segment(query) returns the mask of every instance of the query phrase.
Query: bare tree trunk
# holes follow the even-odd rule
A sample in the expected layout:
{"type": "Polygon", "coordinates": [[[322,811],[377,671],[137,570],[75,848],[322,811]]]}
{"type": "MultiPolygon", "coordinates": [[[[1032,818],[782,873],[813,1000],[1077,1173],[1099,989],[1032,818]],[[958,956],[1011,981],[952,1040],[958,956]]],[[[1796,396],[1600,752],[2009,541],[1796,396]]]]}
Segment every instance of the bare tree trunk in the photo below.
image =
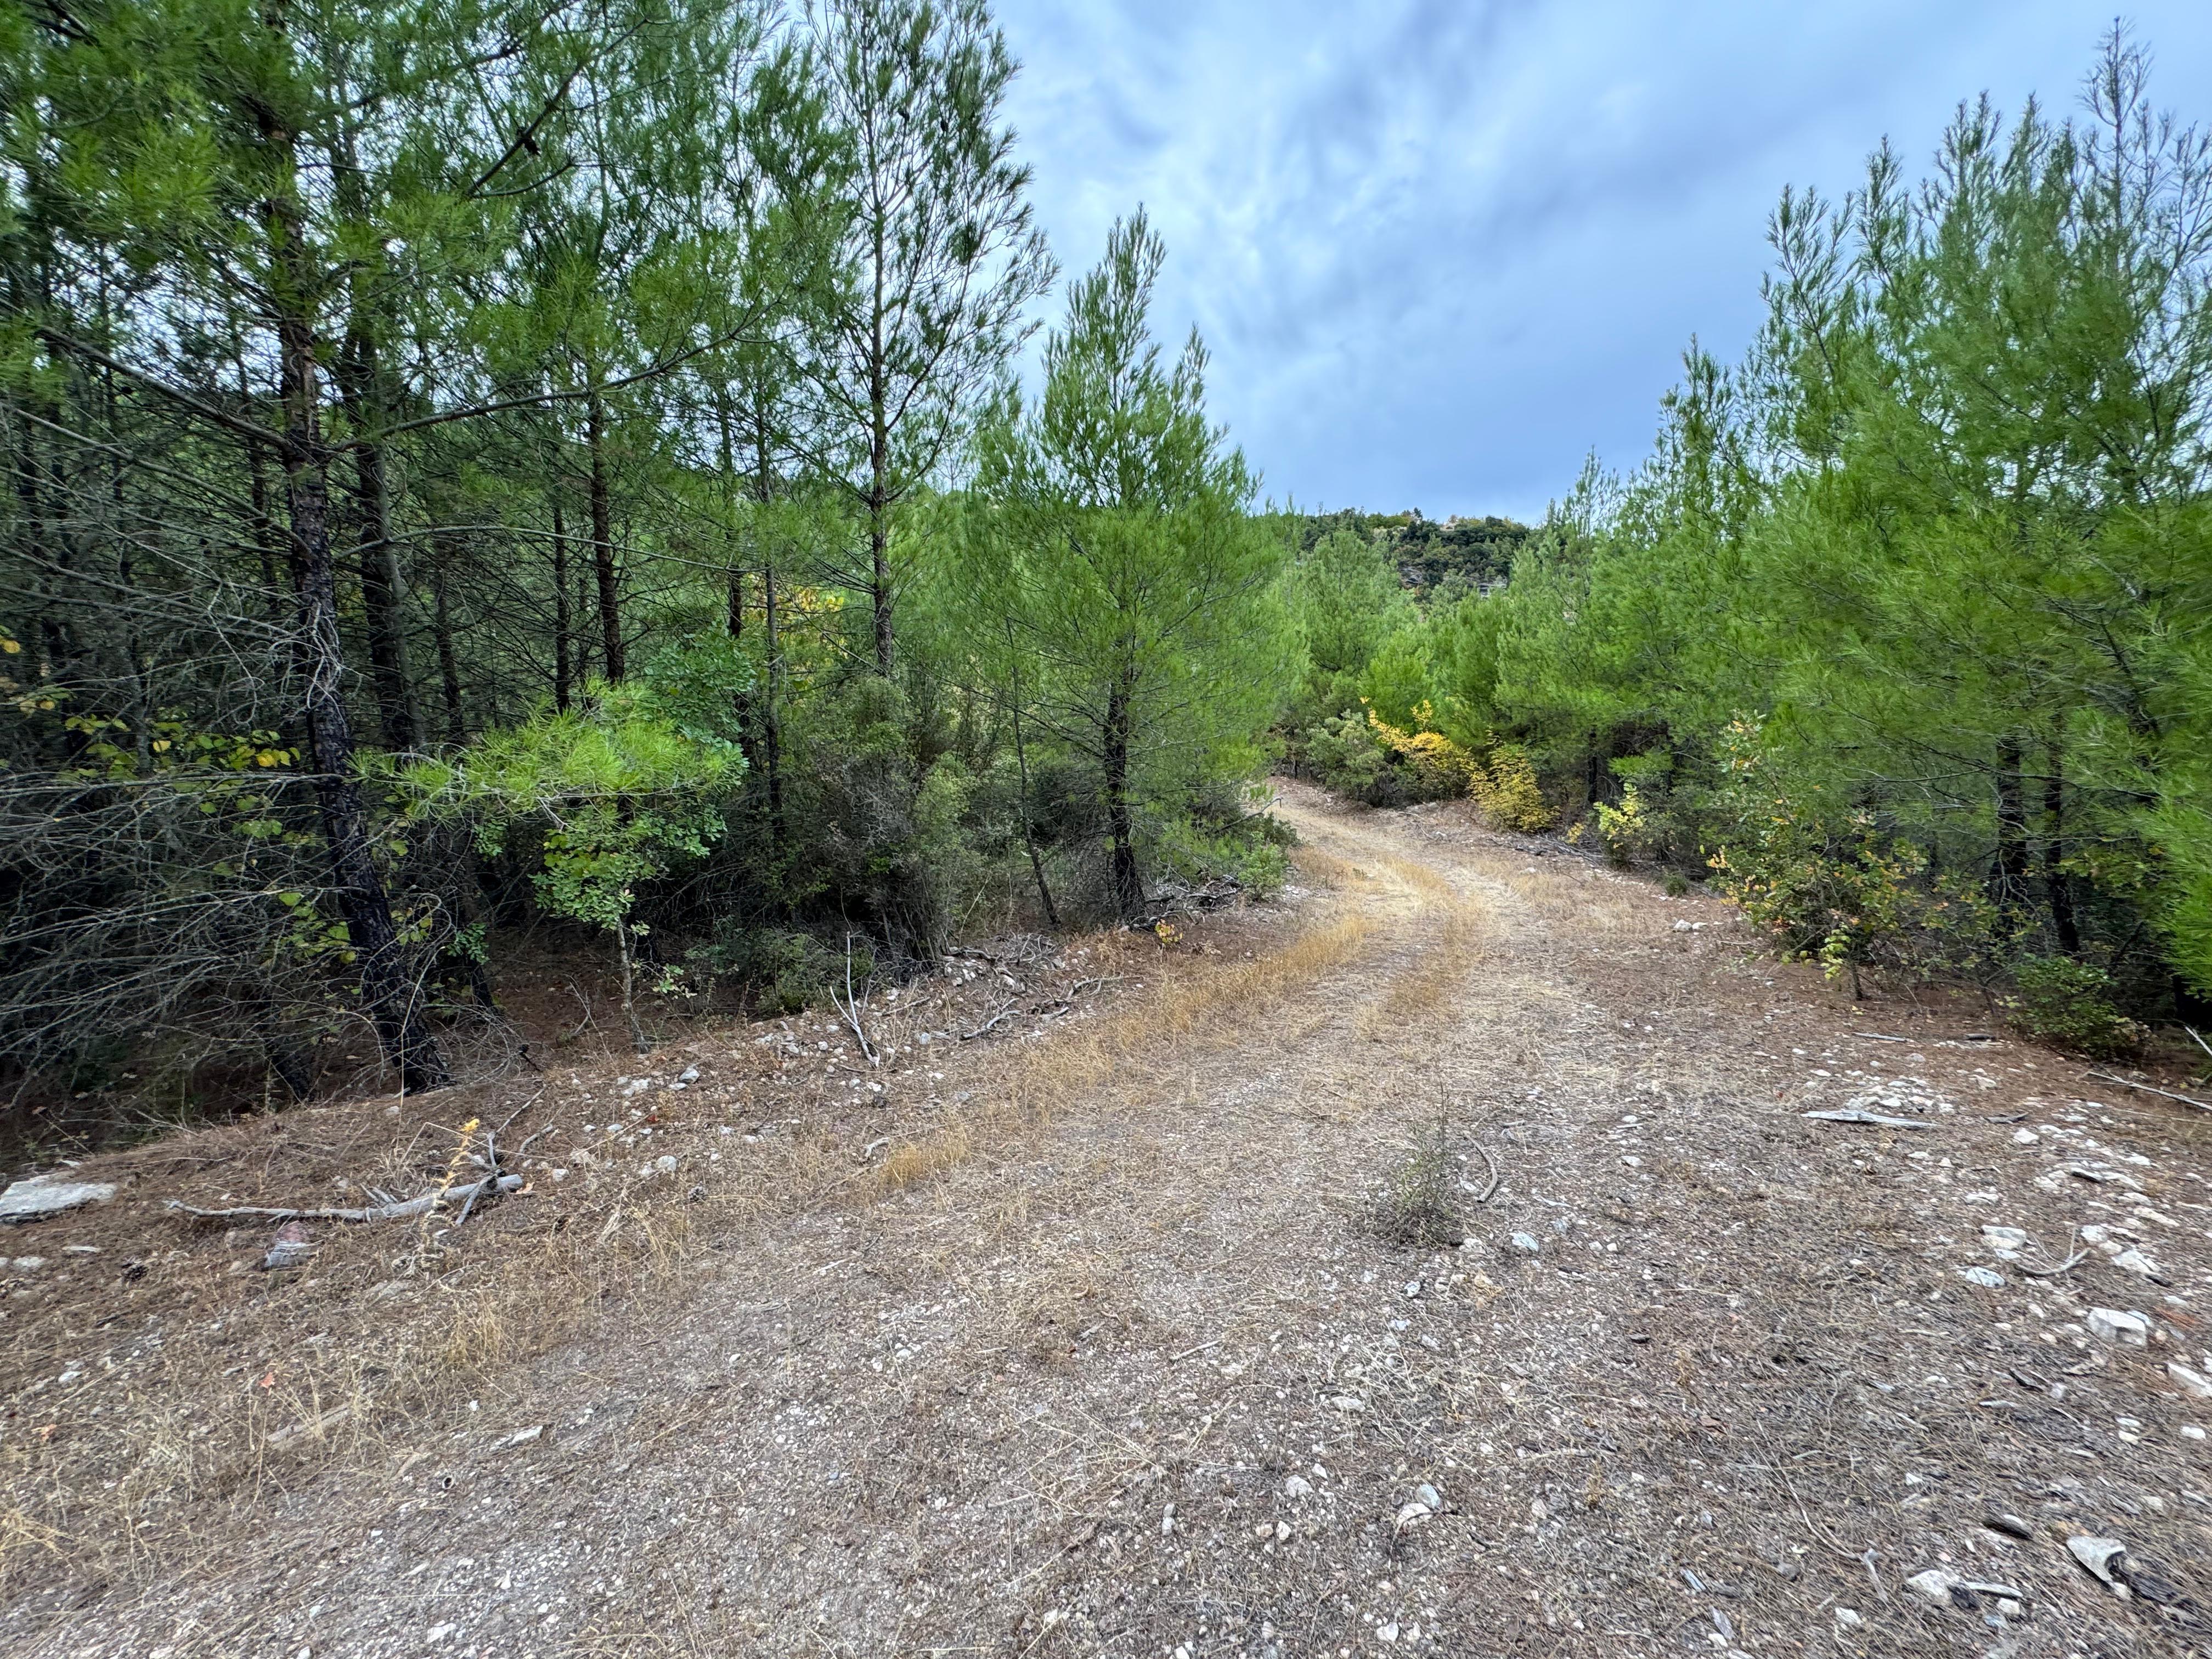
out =
{"type": "Polygon", "coordinates": [[[459,671],[448,604],[449,563],[451,549],[449,542],[438,548],[433,571],[434,626],[446,720],[447,742],[458,747],[466,743],[466,731],[459,671]]]}
{"type": "Polygon", "coordinates": [[[2008,736],[1999,742],[1996,781],[1996,845],[1991,882],[1993,900],[2007,910],[2015,909],[2026,896],[2027,889],[2028,844],[2021,744],[2016,737],[2008,736]]]}
{"type": "Polygon", "coordinates": [[[1128,797],[1130,751],[1130,702],[1127,685],[1118,680],[1109,691],[1103,730],[1103,762],[1105,805],[1110,847],[1112,884],[1117,912],[1124,923],[1140,921],[1146,900],[1133,849],[1133,822],[1128,797]]]}
{"type": "MultiPolygon", "coordinates": [[[[330,525],[329,453],[320,429],[320,378],[313,322],[316,280],[295,204],[281,196],[268,211],[284,411],[283,451],[295,554],[302,570],[300,630],[305,655],[305,720],[315,773],[319,820],[331,862],[333,880],[359,973],[362,1000],[386,1058],[399,1073],[403,1091],[412,1092],[441,1088],[452,1080],[420,1003],[382,880],[372,855],[366,814],[354,768],[354,740],[343,691],[343,663],[330,525]]],[[[292,137],[265,121],[265,137],[289,146],[292,137]]]]}
{"type": "Polygon", "coordinates": [[[551,501],[552,578],[555,597],[554,654],[554,694],[556,711],[565,713],[570,708],[572,692],[571,634],[573,626],[568,585],[568,546],[561,499],[556,488],[551,501]]]}
{"type": "Polygon", "coordinates": [[[395,752],[406,752],[419,745],[420,733],[407,662],[401,602],[404,582],[391,532],[388,491],[382,451],[377,445],[363,444],[355,451],[356,477],[362,512],[362,535],[357,556],[371,665],[373,690],[385,744],[395,752]]]}
{"type": "Polygon", "coordinates": [[[2044,882],[2054,929],[2060,946],[2069,956],[2080,953],[2081,941],[2069,878],[2063,866],[2067,834],[2064,817],[2063,754],[2060,741],[2055,734],[2047,749],[2048,768],[2043,791],[2044,826],[2043,860],[2044,882]]]}
{"type": "Polygon", "coordinates": [[[595,390],[588,403],[586,439],[589,459],[589,505],[599,617],[606,679],[617,682],[624,677],[626,666],[617,596],[617,576],[611,539],[610,487],[605,451],[605,405],[595,390]]]}

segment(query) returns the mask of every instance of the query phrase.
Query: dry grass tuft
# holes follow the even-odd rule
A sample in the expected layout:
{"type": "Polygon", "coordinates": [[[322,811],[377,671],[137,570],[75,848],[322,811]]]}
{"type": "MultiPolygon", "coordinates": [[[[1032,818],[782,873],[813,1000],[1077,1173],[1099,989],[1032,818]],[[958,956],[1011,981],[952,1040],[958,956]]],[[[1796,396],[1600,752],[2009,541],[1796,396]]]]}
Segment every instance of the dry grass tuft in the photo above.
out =
{"type": "Polygon", "coordinates": [[[890,1150],[874,1174],[877,1191],[885,1194],[897,1192],[939,1176],[965,1161],[973,1149],[973,1138],[966,1122],[955,1121],[931,1135],[902,1144],[890,1150]]]}

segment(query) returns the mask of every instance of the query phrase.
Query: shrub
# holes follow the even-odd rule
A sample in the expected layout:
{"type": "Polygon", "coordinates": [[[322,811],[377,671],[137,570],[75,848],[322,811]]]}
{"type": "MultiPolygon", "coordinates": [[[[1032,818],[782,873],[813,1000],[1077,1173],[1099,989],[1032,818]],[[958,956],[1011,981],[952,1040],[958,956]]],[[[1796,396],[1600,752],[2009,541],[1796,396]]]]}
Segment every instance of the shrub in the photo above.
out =
{"type": "Polygon", "coordinates": [[[1516,833],[1536,834],[1550,830],[1557,822],[1556,813],[1540,792],[1533,763],[1527,750],[1517,744],[1502,744],[1492,749],[1486,772],[1476,775],[1472,787],[1482,811],[1496,828],[1516,833]]]}
{"type": "Polygon", "coordinates": [[[1716,800],[1725,832],[1722,844],[1706,860],[1721,877],[1723,890],[1793,959],[1818,959],[1831,979],[1849,975],[1855,996],[1863,995],[1862,969],[1873,964],[1897,968],[1924,978],[1942,969],[1966,969],[1984,958],[1995,938],[1995,919],[1984,897],[1956,881],[1930,876],[1925,854],[1906,840],[1884,834],[1870,812],[1833,811],[1815,791],[1799,795],[1767,781],[1755,723],[1739,720],[1723,740],[1728,780],[1716,800]]]}
{"type": "Polygon", "coordinates": [[[2062,956],[2026,957],[2013,967],[2014,993],[2002,1000],[2010,1024],[2025,1035],[2059,1048],[2091,1058],[2109,1058],[2131,1052],[2140,1046],[2142,1029],[2118,1012],[2112,999],[2114,988],[2111,976],[2101,968],[2062,956]]]}

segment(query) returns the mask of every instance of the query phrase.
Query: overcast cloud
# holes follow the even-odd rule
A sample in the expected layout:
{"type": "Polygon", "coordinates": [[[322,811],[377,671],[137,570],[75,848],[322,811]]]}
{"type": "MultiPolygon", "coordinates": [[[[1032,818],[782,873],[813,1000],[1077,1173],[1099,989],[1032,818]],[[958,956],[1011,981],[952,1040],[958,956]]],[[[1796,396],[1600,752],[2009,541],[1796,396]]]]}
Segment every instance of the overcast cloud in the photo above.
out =
{"type": "MultiPolygon", "coordinates": [[[[1725,359],[1740,353],[1757,325],[1765,217],[1785,182],[1842,193],[1885,134],[1918,167],[1959,99],[1988,90],[2011,111],[2031,92],[2070,110],[2112,9],[2096,4],[1966,0],[1775,5],[1666,0],[1000,0],[999,16],[1024,69],[1012,100],[1043,225],[1068,270],[1095,264],[1113,218],[1145,202],[1170,249],[1155,323],[1173,340],[1195,322],[1213,356],[1210,400],[1278,498],[1317,506],[1538,516],[1593,449],[1613,465],[1639,459],[1692,333],[1725,359]]],[[[2212,119],[2212,4],[2163,0],[2127,14],[2157,58],[2156,96],[2192,118],[2212,119]]]]}

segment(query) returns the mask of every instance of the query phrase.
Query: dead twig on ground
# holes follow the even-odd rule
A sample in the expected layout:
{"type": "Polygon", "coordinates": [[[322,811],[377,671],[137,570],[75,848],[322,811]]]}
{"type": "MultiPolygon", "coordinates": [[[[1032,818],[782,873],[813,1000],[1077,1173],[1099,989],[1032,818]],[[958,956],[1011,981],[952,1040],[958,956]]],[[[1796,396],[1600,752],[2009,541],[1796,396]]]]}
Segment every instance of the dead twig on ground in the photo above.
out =
{"type": "Polygon", "coordinates": [[[2089,1077],[2154,1095],[2203,1110],[2212,1111],[2212,1104],[2190,1097],[2117,1076],[2093,1071],[2087,1073],[2089,1077]]]}
{"type": "Polygon", "coordinates": [[[207,1208],[187,1205],[178,1200],[167,1200],[166,1209],[198,1219],[255,1218],[277,1221],[301,1220],[373,1222],[407,1218],[428,1213],[442,1200],[466,1194],[471,1199],[493,1190],[501,1194],[515,1191],[524,1185],[522,1176],[511,1175],[489,1177],[465,1187],[438,1188],[413,1199],[358,1208],[291,1208],[254,1206],[207,1208]]]}
{"type": "MultiPolygon", "coordinates": [[[[2087,1258],[2088,1251],[2085,1249],[2074,1252],[2064,1260],[2054,1265],[2034,1266],[2023,1262],[2015,1264],[2022,1273],[2033,1277],[2051,1278],[2061,1276],[2087,1258]]],[[[2069,1246],[2079,1236],[2077,1229],[2069,1237],[2069,1246]]]]}
{"type": "Polygon", "coordinates": [[[1478,1205],[1486,1203],[1497,1190],[1501,1178],[1498,1164],[1486,1146],[1478,1142],[1474,1149],[1481,1154],[1488,1169],[1489,1179],[1481,1192],[1473,1197],[1472,1203],[1478,1205]]]}
{"type": "Polygon", "coordinates": [[[970,1030],[957,1034],[957,1040],[963,1042],[983,1036],[1018,1010],[1018,1001],[1010,1000],[995,1012],[981,1024],[970,1030]]]}

